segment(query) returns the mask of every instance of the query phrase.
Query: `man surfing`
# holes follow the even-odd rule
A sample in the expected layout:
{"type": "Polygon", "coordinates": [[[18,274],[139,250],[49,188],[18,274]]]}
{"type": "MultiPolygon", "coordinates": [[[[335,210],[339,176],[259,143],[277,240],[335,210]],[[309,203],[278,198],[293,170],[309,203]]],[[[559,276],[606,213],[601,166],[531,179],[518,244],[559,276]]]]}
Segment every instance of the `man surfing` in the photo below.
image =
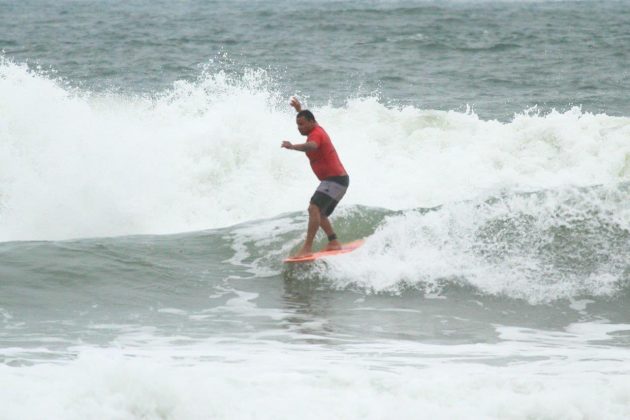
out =
{"type": "Polygon", "coordinates": [[[339,202],[344,196],[349,185],[349,177],[343,166],[329,137],[325,131],[317,122],[313,114],[308,110],[302,110],[301,105],[297,98],[291,97],[290,105],[297,111],[296,121],[298,130],[303,136],[307,136],[305,143],[293,144],[288,141],[283,141],[281,145],[282,148],[304,152],[309,159],[312,170],[321,182],[312,197],[308,208],[309,218],[306,239],[301,249],[294,257],[306,256],[312,253],[313,240],[320,226],[327,235],[329,242],[325,250],[336,250],[342,247],[335,233],[329,220],[330,216],[339,202]]]}

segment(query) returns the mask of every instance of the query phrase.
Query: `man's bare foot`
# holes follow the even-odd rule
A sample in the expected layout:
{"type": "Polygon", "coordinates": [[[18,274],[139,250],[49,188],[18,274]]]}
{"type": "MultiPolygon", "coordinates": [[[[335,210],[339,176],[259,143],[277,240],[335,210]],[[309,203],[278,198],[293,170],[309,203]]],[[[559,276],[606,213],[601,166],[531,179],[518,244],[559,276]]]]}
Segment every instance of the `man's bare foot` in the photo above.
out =
{"type": "Polygon", "coordinates": [[[308,256],[312,254],[312,249],[304,247],[302,247],[297,253],[293,255],[293,258],[296,258],[308,256]]]}
{"type": "Polygon", "coordinates": [[[342,244],[337,240],[334,240],[329,242],[325,249],[327,251],[338,250],[342,248],[342,244]]]}

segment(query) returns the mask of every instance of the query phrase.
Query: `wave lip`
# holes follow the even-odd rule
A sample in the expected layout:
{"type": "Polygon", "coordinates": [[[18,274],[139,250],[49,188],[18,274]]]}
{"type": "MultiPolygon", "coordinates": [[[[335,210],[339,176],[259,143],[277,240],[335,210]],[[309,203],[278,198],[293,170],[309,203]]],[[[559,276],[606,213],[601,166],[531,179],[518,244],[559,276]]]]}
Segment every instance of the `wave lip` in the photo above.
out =
{"type": "MultiPolygon", "coordinates": [[[[196,82],[176,82],[172,88],[149,97],[91,92],[67,87],[62,81],[3,59],[0,63],[0,106],[4,112],[0,128],[0,240],[60,239],[138,234],[163,234],[229,226],[302,209],[317,184],[304,157],[278,148],[282,140],[302,141],[295,128],[294,116],[267,73],[248,69],[238,76],[220,72],[203,72],[196,82]]],[[[541,115],[530,109],[506,123],[481,119],[472,112],[449,112],[383,105],[376,97],[349,99],[343,108],[330,105],[311,108],[331,136],[353,181],[343,205],[363,205],[397,210],[435,206],[493,195],[502,190],[513,192],[619,183],[630,180],[630,118],[584,113],[579,108],[541,115]]]]}

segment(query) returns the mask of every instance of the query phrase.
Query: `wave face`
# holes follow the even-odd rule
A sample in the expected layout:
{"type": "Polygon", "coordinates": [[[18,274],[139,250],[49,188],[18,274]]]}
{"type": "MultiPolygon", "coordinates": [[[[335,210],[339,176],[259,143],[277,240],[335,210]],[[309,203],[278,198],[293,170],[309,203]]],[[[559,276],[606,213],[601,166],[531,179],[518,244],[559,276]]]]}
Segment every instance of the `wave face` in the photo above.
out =
{"type": "MultiPolygon", "coordinates": [[[[317,183],[303,156],[279,148],[281,140],[301,141],[285,98],[278,93],[270,76],[262,70],[251,70],[238,77],[224,72],[204,73],[194,82],[178,82],[170,89],[150,96],[98,93],[70,87],[51,76],[5,60],[0,65],[0,106],[4,112],[0,128],[0,241],[170,233],[222,227],[303,209],[317,183]]],[[[583,112],[579,109],[541,114],[531,110],[515,116],[509,123],[480,119],[475,113],[386,106],[374,97],[349,98],[341,108],[331,105],[313,108],[318,120],[329,132],[353,181],[345,205],[358,204],[394,210],[424,208],[510,193],[617,184],[630,179],[630,118],[583,112]]]]}
{"type": "Polygon", "coordinates": [[[587,297],[625,296],[630,284],[630,215],[627,204],[629,185],[618,188],[594,188],[551,190],[534,193],[499,196],[482,201],[478,200],[448,204],[432,210],[413,210],[385,217],[364,247],[354,252],[352,258],[332,259],[318,269],[323,277],[332,280],[336,287],[356,287],[367,291],[400,293],[410,288],[423,290],[426,294],[445,295],[452,287],[470,289],[475,293],[521,299],[536,304],[564,299],[587,297]]]}

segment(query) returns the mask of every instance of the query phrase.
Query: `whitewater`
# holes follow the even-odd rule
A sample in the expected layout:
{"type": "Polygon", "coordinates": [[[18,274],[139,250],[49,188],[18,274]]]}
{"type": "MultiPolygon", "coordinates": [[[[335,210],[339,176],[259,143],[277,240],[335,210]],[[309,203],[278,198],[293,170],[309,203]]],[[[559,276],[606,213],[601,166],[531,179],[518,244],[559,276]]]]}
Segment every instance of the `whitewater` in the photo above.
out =
{"type": "MultiPolygon", "coordinates": [[[[0,237],[4,240],[31,240],[180,232],[228,226],[304,208],[315,181],[300,156],[287,156],[279,146],[283,139],[299,139],[287,100],[271,88],[272,82],[263,70],[249,70],[238,80],[224,73],[202,74],[196,82],[177,82],[173,88],[151,97],[117,95],[70,89],[60,81],[5,60],[0,68],[0,94],[2,98],[1,205],[0,237]]],[[[435,111],[409,107],[387,107],[373,97],[349,99],[344,107],[322,106],[313,111],[331,135],[353,178],[353,187],[343,202],[396,210],[431,207],[509,191],[533,191],[595,185],[616,185],[630,178],[630,119],[583,112],[578,108],[541,115],[531,108],[507,122],[480,119],[474,112],[435,111]]]]}

